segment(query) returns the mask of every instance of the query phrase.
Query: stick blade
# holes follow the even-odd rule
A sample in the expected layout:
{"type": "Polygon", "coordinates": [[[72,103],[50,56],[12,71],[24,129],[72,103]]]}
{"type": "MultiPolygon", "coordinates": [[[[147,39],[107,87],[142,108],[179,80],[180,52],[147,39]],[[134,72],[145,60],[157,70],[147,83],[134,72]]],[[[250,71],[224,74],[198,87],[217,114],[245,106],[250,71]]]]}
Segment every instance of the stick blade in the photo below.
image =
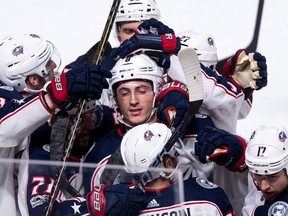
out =
{"type": "Polygon", "coordinates": [[[181,50],[178,54],[179,60],[183,69],[186,80],[186,84],[189,90],[189,100],[190,102],[194,101],[203,100],[204,95],[203,92],[203,87],[202,74],[199,60],[196,51],[192,48],[186,48],[181,50]]]}

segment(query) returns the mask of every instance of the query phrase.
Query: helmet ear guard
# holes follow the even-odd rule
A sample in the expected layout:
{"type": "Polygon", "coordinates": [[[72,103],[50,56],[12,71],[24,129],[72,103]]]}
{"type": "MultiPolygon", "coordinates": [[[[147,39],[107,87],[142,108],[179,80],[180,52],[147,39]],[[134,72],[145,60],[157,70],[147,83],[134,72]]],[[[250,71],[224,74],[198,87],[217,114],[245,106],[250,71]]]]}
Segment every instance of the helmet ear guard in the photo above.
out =
{"type": "Polygon", "coordinates": [[[216,67],[218,60],[217,49],[215,45],[214,39],[211,34],[203,33],[198,33],[191,30],[187,30],[185,31],[179,32],[177,35],[180,39],[182,47],[181,48],[183,49],[189,47],[194,48],[198,56],[200,62],[205,66],[211,69],[216,69],[216,67]]]}
{"type": "Polygon", "coordinates": [[[246,149],[246,157],[245,161],[251,173],[255,174],[264,175],[268,175],[276,173],[282,170],[282,169],[286,169],[286,174],[288,170],[288,141],[287,137],[288,131],[283,127],[271,127],[261,126],[255,130],[252,134],[246,149]]]}

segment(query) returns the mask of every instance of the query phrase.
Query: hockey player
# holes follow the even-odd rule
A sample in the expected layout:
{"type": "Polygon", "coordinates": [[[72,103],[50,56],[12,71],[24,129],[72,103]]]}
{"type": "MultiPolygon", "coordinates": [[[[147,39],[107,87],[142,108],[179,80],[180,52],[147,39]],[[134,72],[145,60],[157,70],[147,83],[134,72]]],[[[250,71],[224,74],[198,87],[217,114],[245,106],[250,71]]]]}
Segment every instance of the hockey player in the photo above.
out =
{"type": "MultiPolygon", "coordinates": [[[[248,56],[244,50],[239,50],[233,58],[233,61],[229,60],[226,64],[222,72],[223,76],[216,71],[216,67],[218,59],[217,55],[217,51],[213,37],[209,34],[196,32],[191,30],[187,30],[178,33],[177,36],[179,36],[181,41],[182,49],[188,47],[194,48],[198,55],[200,62],[205,66],[214,70],[214,73],[203,73],[203,77],[218,81],[216,84],[219,88],[213,89],[220,94],[222,88],[226,88],[222,94],[232,103],[233,109],[227,107],[225,108],[220,106],[220,103],[217,109],[217,103],[221,102],[220,97],[214,97],[215,101],[212,103],[206,103],[204,98],[205,105],[200,108],[199,112],[208,115],[212,118],[214,124],[217,128],[222,129],[234,134],[236,133],[237,119],[244,119],[250,112],[252,105],[252,95],[254,87],[246,83],[241,83],[241,81],[252,79],[254,69],[249,70],[250,66],[255,65],[260,68],[260,73],[259,77],[255,76],[254,79],[258,84],[260,89],[267,84],[267,75],[265,57],[256,52],[248,62],[248,56]],[[241,64],[242,61],[242,68],[247,68],[241,72],[228,73],[227,69],[229,68],[234,69],[236,64],[241,64]],[[234,87],[236,87],[243,95],[233,96],[234,87]],[[225,85],[220,86],[219,84],[219,80],[227,80],[225,85]],[[223,113],[225,113],[225,118],[223,118],[223,113]],[[232,102],[235,96],[235,102],[232,102]],[[228,88],[230,84],[232,88],[228,88]]],[[[202,168],[205,175],[224,189],[230,200],[235,211],[236,215],[240,214],[245,198],[248,192],[247,183],[247,178],[248,170],[243,170],[240,172],[229,172],[225,167],[212,163],[208,163],[204,160],[206,166],[199,166],[199,173],[196,174],[201,176],[200,172],[202,168]]],[[[195,142],[189,136],[185,141],[185,143],[195,142]]],[[[187,151],[189,152],[189,147],[195,147],[186,143],[185,147],[188,147],[187,151]]],[[[214,134],[214,129],[211,133],[210,135],[214,134]]],[[[193,170],[198,170],[195,166],[193,170]]]]}
{"type": "MultiPolygon", "coordinates": [[[[80,99],[89,98],[96,99],[100,97],[103,88],[107,88],[108,84],[106,78],[110,77],[110,73],[100,66],[94,65],[82,65],[69,71],[65,71],[58,77],[52,79],[51,83],[47,85],[46,89],[40,90],[46,82],[54,76],[54,71],[57,62],[53,59],[54,46],[49,42],[40,37],[33,34],[11,35],[0,42],[0,81],[7,86],[1,86],[0,91],[1,96],[0,123],[0,154],[2,159],[9,158],[14,158],[17,148],[22,143],[27,144],[28,139],[25,139],[35,130],[42,125],[53,115],[56,108],[68,109],[80,99]],[[40,89],[39,93],[30,94],[36,90],[40,89]]],[[[0,188],[2,199],[0,203],[0,209],[7,215],[16,215],[16,211],[14,195],[13,174],[13,164],[6,164],[6,166],[2,166],[0,170],[1,174],[0,180],[1,184],[0,188]]]]}
{"type": "Polygon", "coordinates": [[[120,43],[132,37],[135,33],[135,32],[142,21],[151,19],[152,18],[159,20],[161,19],[161,14],[159,9],[156,4],[155,0],[137,0],[137,2],[136,2],[132,0],[123,0],[120,4],[115,18],[114,25],[114,32],[116,37],[119,42],[120,43]]]}
{"type": "MultiPolygon", "coordinates": [[[[173,172],[165,170],[159,173],[159,171],[152,171],[150,177],[145,187],[145,194],[138,189],[133,189],[133,185],[117,184],[111,186],[103,185],[97,185],[87,194],[86,199],[73,198],[59,204],[55,209],[55,215],[70,215],[74,212],[74,214],[84,215],[88,214],[97,216],[112,215],[124,216],[149,215],[206,215],[217,215],[233,216],[233,209],[224,191],[219,187],[211,182],[199,177],[190,177],[184,181],[184,203],[179,202],[179,194],[175,194],[174,188],[177,187],[177,180],[173,172]],[[77,212],[75,212],[77,206],[77,212]]],[[[137,179],[147,170],[156,157],[161,151],[172,133],[170,129],[165,125],[160,123],[145,123],[134,127],[125,134],[121,142],[121,154],[124,161],[126,172],[131,174],[137,179]]],[[[178,156],[183,150],[180,140],[164,157],[164,159],[160,167],[174,169],[182,169],[178,156]]]]}
{"type": "MultiPolygon", "coordinates": [[[[188,215],[233,215],[232,207],[224,191],[216,185],[204,179],[198,177],[192,178],[191,176],[186,180],[184,182],[184,203],[180,203],[186,207],[182,209],[178,200],[172,185],[178,181],[173,183],[173,173],[152,171],[152,178],[150,178],[145,186],[147,200],[145,208],[139,215],[151,215],[158,214],[169,215],[179,211],[179,212],[184,211],[183,214],[188,215]]],[[[121,144],[121,153],[125,166],[127,172],[138,176],[145,172],[161,151],[172,133],[164,124],[156,123],[138,125],[130,130],[124,137],[121,144]]],[[[173,169],[182,169],[181,164],[177,159],[182,150],[183,151],[181,142],[177,142],[174,146],[164,157],[163,163],[159,166],[161,167],[173,169]]]]}
{"type": "Polygon", "coordinates": [[[249,169],[253,181],[249,181],[249,193],[245,201],[246,201],[245,205],[242,211],[243,216],[253,215],[257,216],[268,215],[287,215],[288,209],[288,195],[287,191],[288,187],[288,178],[287,174],[288,166],[288,141],[287,137],[288,133],[287,129],[283,127],[275,127],[259,126],[252,134],[246,150],[246,163],[249,169]]]}
{"type": "MultiPolygon", "coordinates": [[[[115,109],[117,118],[122,124],[122,126],[112,131],[102,138],[96,141],[93,147],[86,156],[85,162],[94,163],[101,165],[107,162],[111,155],[120,145],[122,138],[126,131],[135,126],[150,121],[156,121],[155,110],[155,99],[157,94],[159,93],[160,87],[163,83],[163,72],[161,68],[157,66],[155,62],[147,56],[143,54],[130,56],[125,59],[119,59],[111,71],[113,76],[110,80],[110,89],[111,101],[115,109]]],[[[85,180],[84,181],[85,191],[89,193],[95,184],[99,184],[99,179],[101,175],[102,169],[88,169],[84,171],[85,180]]],[[[186,99],[183,95],[181,100],[182,90],[179,87],[179,99],[185,103],[186,99]]]]}
{"type": "MultiPolygon", "coordinates": [[[[53,154],[58,154],[51,148],[54,148],[50,142],[56,142],[57,151],[61,154],[64,151],[65,141],[62,145],[62,141],[59,137],[63,131],[55,130],[53,126],[54,122],[54,115],[51,120],[52,129],[47,125],[41,127],[41,133],[38,128],[31,136],[31,140],[27,148],[23,152],[21,158],[21,162],[19,166],[18,181],[18,204],[20,212],[22,216],[27,215],[42,215],[47,204],[46,201],[47,201],[52,189],[53,180],[57,172],[58,165],[47,163],[51,160],[57,160],[53,154]]],[[[96,127],[101,119],[101,115],[96,114],[102,114],[99,105],[96,105],[94,100],[90,100],[86,104],[83,110],[82,119],[76,132],[75,138],[69,160],[71,162],[80,162],[81,158],[85,154],[92,144],[90,134],[92,130],[96,127]]],[[[63,200],[71,197],[73,190],[62,183],[60,191],[56,199],[63,200]]],[[[69,115],[67,123],[67,134],[69,134],[78,107],[75,107],[66,114],[63,110],[61,115],[69,115]]],[[[69,167],[68,165],[65,171],[67,180],[68,183],[71,178],[72,180],[74,174],[79,172],[78,167],[69,167]]],[[[73,197],[77,194],[74,192],[73,197]]]]}

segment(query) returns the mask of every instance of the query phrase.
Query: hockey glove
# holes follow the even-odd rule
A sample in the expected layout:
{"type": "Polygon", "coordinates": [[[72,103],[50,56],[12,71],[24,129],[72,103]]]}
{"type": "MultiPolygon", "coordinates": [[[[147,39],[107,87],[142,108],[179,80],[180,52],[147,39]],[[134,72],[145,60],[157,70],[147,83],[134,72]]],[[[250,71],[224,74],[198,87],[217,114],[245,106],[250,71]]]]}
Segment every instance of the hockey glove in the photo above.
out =
{"type": "Polygon", "coordinates": [[[205,163],[210,162],[208,161],[213,161],[219,165],[225,166],[227,168],[231,171],[242,171],[246,168],[245,161],[245,152],[247,143],[244,139],[238,136],[234,135],[222,130],[207,126],[198,133],[197,137],[197,141],[195,144],[195,153],[199,158],[200,162],[205,163]]]}
{"type": "Polygon", "coordinates": [[[222,71],[223,76],[227,77],[231,77],[241,86],[245,89],[248,88],[259,90],[267,85],[267,72],[266,57],[257,52],[247,54],[244,49],[239,49],[233,57],[228,60],[225,64],[222,71]]]}
{"type": "Polygon", "coordinates": [[[100,99],[103,89],[108,89],[109,85],[106,78],[111,78],[111,73],[109,72],[101,66],[92,64],[84,64],[67,71],[64,70],[60,76],[54,78],[51,82],[47,87],[47,91],[51,99],[58,108],[63,109],[69,110],[77,103],[79,99],[100,99]]]}
{"type": "Polygon", "coordinates": [[[175,33],[173,29],[170,28],[161,22],[155,19],[156,18],[151,18],[151,19],[143,21],[139,26],[137,30],[136,29],[136,33],[148,34],[161,35],[159,36],[166,34],[173,34],[175,33]]]}
{"type": "Polygon", "coordinates": [[[171,42],[168,46],[168,43],[169,39],[163,42],[160,36],[156,35],[148,34],[135,34],[135,35],[130,38],[130,39],[125,41],[117,48],[112,51],[111,56],[114,59],[123,58],[130,54],[138,53],[136,54],[144,53],[148,55],[154,59],[159,66],[164,68],[165,69],[169,68],[170,66],[170,62],[169,55],[165,53],[172,50],[170,50],[170,49],[174,50],[176,45],[176,44],[173,43],[175,42],[173,38],[170,40],[171,42]]]}
{"type": "Polygon", "coordinates": [[[163,52],[169,52],[165,54],[177,54],[181,48],[180,38],[175,36],[174,30],[165,25],[161,22],[153,18],[146,20],[140,24],[137,30],[136,29],[136,34],[148,34],[157,35],[161,36],[161,37],[163,44],[163,52]]]}
{"type": "Polygon", "coordinates": [[[175,128],[179,125],[181,121],[188,109],[189,105],[189,95],[187,87],[182,83],[175,81],[174,81],[164,85],[156,99],[156,106],[158,107],[157,112],[157,118],[169,127],[171,126],[175,128]]]}
{"type": "Polygon", "coordinates": [[[87,201],[87,206],[90,214],[94,216],[134,216],[139,215],[139,212],[145,208],[146,198],[143,192],[139,189],[131,189],[126,185],[122,184],[110,185],[112,186],[104,185],[100,185],[95,187],[93,191],[89,192],[86,197],[87,201]]]}

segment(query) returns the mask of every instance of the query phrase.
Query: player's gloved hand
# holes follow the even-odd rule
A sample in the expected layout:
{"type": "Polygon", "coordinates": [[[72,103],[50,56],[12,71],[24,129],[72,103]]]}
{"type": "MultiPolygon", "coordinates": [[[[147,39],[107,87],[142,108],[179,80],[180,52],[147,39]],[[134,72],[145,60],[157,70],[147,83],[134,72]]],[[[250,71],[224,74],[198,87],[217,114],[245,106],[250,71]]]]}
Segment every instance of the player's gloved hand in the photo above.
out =
{"type": "Polygon", "coordinates": [[[189,105],[189,93],[187,88],[186,85],[177,81],[173,81],[173,82],[166,83],[162,88],[156,99],[155,103],[158,109],[157,110],[157,116],[159,120],[160,120],[169,127],[171,126],[175,128],[179,125],[181,121],[188,109],[189,105]]]}
{"type": "Polygon", "coordinates": [[[153,18],[152,18],[148,20],[146,20],[140,24],[137,30],[136,29],[136,34],[146,34],[159,35],[161,38],[163,45],[162,44],[163,50],[162,48],[163,52],[169,55],[172,54],[176,54],[180,51],[181,47],[180,37],[176,37],[174,30],[170,28],[161,22],[153,18]]]}
{"type": "Polygon", "coordinates": [[[222,72],[223,76],[227,77],[231,77],[241,86],[245,89],[248,88],[259,90],[267,85],[267,68],[266,61],[266,57],[257,52],[248,54],[244,49],[239,49],[234,56],[227,61],[223,67],[222,72]]]}
{"type": "Polygon", "coordinates": [[[69,110],[77,103],[79,99],[100,99],[103,89],[108,89],[109,85],[106,79],[112,77],[111,73],[101,66],[92,64],[84,64],[73,68],[73,69],[66,71],[65,69],[59,77],[55,77],[47,87],[47,92],[53,102],[58,108],[63,109],[69,110]]]}
{"type": "Polygon", "coordinates": [[[199,158],[200,162],[205,163],[210,162],[208,161],[213,161],[219,165],[225,166],[227,168],[231,171],[242,171],[246,168],[245,161],[245,152],[247,144],[245,140],[240,137],[227,132],[226,131],[207,126],[198,133],[197,137],[197,141],[195,144],[195,153],[199,158]]]}
{"type": "Polygon", "coordinates": [[[174,43],[174,39],[169,40],[168,38],[164,44],[160,36],[156,35],[148,34],[134,34],[129,40],[125,40],[121,45],[112,51],[111,56],[114,59],[123,58],[127,56],[128,55],[136,53],[144,53],[148,55],[154,59],[159,66],[164,68],[165,69],[169,68],[170,66],[170,60],[169,56],[164,52],[167,52],[175,49],[176,44],[172,44],[174,43]],[[168,41],[172,41],[171,42],[168,46],[168,41]]]}
{"type": "Polygon", "coordinates": [[[159,36],[166,34],[175,34],[174,30],[170,28],[166,25],[154,18],[151,18],[151,19],[143,21],[138,27],[138,28],[136,31],[136,33],[146,34],[150,34],[161,35],[159,36]]]}
{"type": "Polygon", "coordinates": [[[146,201],[145,194],[139,189],[130,189],[127,185],[121,184],[114,185],[100,185],[95,187],[93,191],[89,192],[86,197],[87,201],[87,206],[90,214],[94,216],[134,216],[139,215],[139,212],[144,209],[146,201]]]}

